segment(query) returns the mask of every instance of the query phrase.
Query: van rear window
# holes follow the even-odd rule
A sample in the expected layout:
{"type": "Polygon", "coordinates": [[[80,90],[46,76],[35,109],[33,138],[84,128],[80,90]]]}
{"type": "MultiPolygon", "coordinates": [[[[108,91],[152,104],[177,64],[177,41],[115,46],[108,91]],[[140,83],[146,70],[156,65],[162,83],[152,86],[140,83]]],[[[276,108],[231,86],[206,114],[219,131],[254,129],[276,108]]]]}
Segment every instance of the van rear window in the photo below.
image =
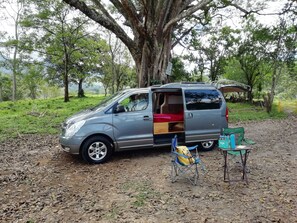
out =
{"type": "Polygon", "coordinates": [[[201,110],[216,109],[220,109],[220,108],[222,104],[222,100],[221,96],[217,90],[185,90],[185,92],[186,106],[187,110],[201,110]]]}

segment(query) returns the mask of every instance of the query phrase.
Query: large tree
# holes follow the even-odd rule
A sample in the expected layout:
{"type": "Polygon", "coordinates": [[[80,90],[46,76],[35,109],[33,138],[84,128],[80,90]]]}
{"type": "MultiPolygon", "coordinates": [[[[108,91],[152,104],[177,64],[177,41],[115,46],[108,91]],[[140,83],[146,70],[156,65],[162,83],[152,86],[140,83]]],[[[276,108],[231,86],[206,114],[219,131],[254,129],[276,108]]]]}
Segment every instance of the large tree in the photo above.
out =
{"type": "Polygon", "coordinates": [[[62,0],[79,10],[90,18],[115,34],[128,48],[135,62],[138,78],[138,85],[141,87],[149,85],[157,80],[162,82],[166,80],[165,71],[169,61],[171,48],[175,45],[172,41],[173,32],[177,29],[182,30],[184,34],[188,34],[188,29],[192,28],[182,25],[193,18],[197,23],[207,17],[212,9],[229,5],[236,7],[245,12],[245,10],[234,3],[236,1],[227,1],[201,0],[197,1],[189,0],[185,1],[179,0],[148,0],[144,1],[122,0],[109,0],[113,7],[104,4],[104,1],[96,0],[87,1],[79,0],[62,0]],[[123,17],[115,19],[114,12],[123,17]],[[129,31],[124,30],[123,24],[130,28],[129,31]]]}
{"type": "Polygon", "coordinates": [[[248,98],[251,103],[253,99],[253,93],[254,87],[258,84],[262,77],[262,76],[266,74],[262,72],[263,64],[267,59],[266,55],[267,49],[266,47],[268,43],[268,39],[266,38],[267,28],[258,22],[254,17],[250,17],[246,22],[243,28],[237,52],[235,52],[235,56],[239,63],[244,77],[245,82],[244,83],[250,86],[250,90],[248,93],[248,98]]]}
{"type": "MultiPolygon", "coordinates": [[[[45,64],[47,67],[47,78],[53,83],[64,87],[64,101],[69,102],[69,83],[72,82],[78,84],[78,96],[80,97],[84,96],[82,85],[86,78],[91,75],[92,71],[96,66],[100,66],[101,58],[108,54],[106,42],[101,39],[98,34],[94,35],[90,29],[90,20],[83,15],[79,15],[71,10],[64,2],[40,1],[35,3],[35,8],[31,7],[28,9],[26,18],[23,22],[23,24],[30,28],[34,28],[39,30],[39,35],[31,37],[35,45],[33,50],[40,53],[41,58],[45,58],[45,64]]],[[[33,4],[36,0],[32,0],[33,4]]]]}
{"type": "Polygon", "coordinates": [[[286,65],[288,65],[289,69],[292,64],[294,65],[296,60],[297,40],[297,26],[296,21],[285,16],[280,17],[279,23],[267,30],[266,38],[268,39],[267,51],[268,57],[270,61],[270,68],[272,73],[271,80],[271,86],[270,91],[265,99],[266,108],[267,112],[271,112],[275,94],[276,88],[281,77],[284,72],[283,71],[286,65]]]}
{"type": "Polygon", "coordinates": [[[24,33],[21,32],[21,28],[20,23],[22,15],[23,17],[24,0],[8,0],[3,2],[3,6],[4,14],[2,11],[1,16],[8,22],[12,23],[13,33],[2,33],[0,45],[0,55],[4,61],[1,61],[7,69],[11,71],[12,79],[12,99],[14,102],[17,98],[17,81],[18,77],[21,73],[22,67],[21,65],[24,54],[23,55],[22,42],[22,38],[24,33]]]}
{"type": "Polygon", "coordinates": [[[197,32],[193,31],[191,37],[188,49],[189,49],[190,54],[188,57],[189,60],[196,63],[196,70],[198,69],[201,74],[206,70],[208,70],[208,76],[211,82],[217,81],[220,76],[224,73],[224,66],[226,65],[226,61],[228,57],[234,50],[233,46],[238,42],[236,35],[238,35],[238,31],[231,28],[227,26],[223,27],[217,27],[217,23],[216,25],[208,26],[204,33],[197,32]]]}

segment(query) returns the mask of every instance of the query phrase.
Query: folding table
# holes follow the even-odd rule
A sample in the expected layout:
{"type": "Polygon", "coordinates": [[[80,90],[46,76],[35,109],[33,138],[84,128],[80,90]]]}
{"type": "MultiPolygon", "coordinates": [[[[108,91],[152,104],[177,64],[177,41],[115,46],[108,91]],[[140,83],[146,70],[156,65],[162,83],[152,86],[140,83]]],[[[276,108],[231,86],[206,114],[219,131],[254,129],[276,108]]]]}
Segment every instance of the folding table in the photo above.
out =
{"type": "Polygon", "coordinates": [[[244,145],[239,145],[234,148],[236,149],[227,148],[229,149],[222,148],[218,148],[221,150],[224,157],[224,181],[229,183],[233,181],[245,181],[247,185],[248,184],[247,171],[246,169],[248,156],[250,152],[252,149],[251,147],[244,145]],[[228,153],[230,157],[235,155],[229,154],[230,151],[231,152],[234,154],[234,152],[238,152],[239,153],[242,171],[242,175],[241,179],[233,180],[235,179],[230,180],[229,172],[228,155],[228,153]]]}

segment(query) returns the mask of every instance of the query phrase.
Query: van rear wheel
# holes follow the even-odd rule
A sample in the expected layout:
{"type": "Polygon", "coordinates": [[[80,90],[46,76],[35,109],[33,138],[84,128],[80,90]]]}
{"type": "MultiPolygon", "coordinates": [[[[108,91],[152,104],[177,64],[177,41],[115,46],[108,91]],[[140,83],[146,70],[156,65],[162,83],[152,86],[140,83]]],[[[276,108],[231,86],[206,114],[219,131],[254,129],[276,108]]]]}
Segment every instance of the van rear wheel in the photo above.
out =
{"type": "Polygon", "coordinates": [[[207,141],[201,142],[200,141],[199,146],[198,148],[202,151],[210,151],[215,147],[216,141],[212,140],[207,141]]]}
{"type": "Polygon", "coordinates": [[[94,164],[99,164],[105,162],[109,159],[112,154],[112,147],[110,141],[104,137],[100,136],[93,136],[85,141],[82,147],[81,154],[84,160],[89,163],[94,164]]]}

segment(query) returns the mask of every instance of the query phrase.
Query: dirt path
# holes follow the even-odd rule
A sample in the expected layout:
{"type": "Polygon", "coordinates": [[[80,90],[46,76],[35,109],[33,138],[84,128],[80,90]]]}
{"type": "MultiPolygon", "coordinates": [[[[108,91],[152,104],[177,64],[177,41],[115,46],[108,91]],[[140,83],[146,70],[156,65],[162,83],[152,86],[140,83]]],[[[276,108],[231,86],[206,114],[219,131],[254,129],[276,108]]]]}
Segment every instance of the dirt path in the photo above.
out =
{"type": "MultiPolygon", "coordinates": [[[[172,184],[169,177],[170,167],[170,149],[161,149],[153,151],[135,151],[116,154],[111,161],[103,165],[87,165],[77,157],[68,155],[61,151],[56,136],[28,135],[0,144],[0,171],[0,222],[133,222],[291,222],[297,222],[297,150],[296,146],[297,126],[297,117],[291,117],[284,120],[269,120],[261,122],[239,123],[235,126],[244,126],[246,130],[246,136],[257,142],[248,160],[249,170],[249,185],[239,182],[230,185],[223,181],[223,158],[218,150],[200,153],[207,169],[206,173],[200,178],[199,185],[195,187],[182,180],[172,184]]],[[[234,168],[234,176],[240,176],[234,168]]]]}

